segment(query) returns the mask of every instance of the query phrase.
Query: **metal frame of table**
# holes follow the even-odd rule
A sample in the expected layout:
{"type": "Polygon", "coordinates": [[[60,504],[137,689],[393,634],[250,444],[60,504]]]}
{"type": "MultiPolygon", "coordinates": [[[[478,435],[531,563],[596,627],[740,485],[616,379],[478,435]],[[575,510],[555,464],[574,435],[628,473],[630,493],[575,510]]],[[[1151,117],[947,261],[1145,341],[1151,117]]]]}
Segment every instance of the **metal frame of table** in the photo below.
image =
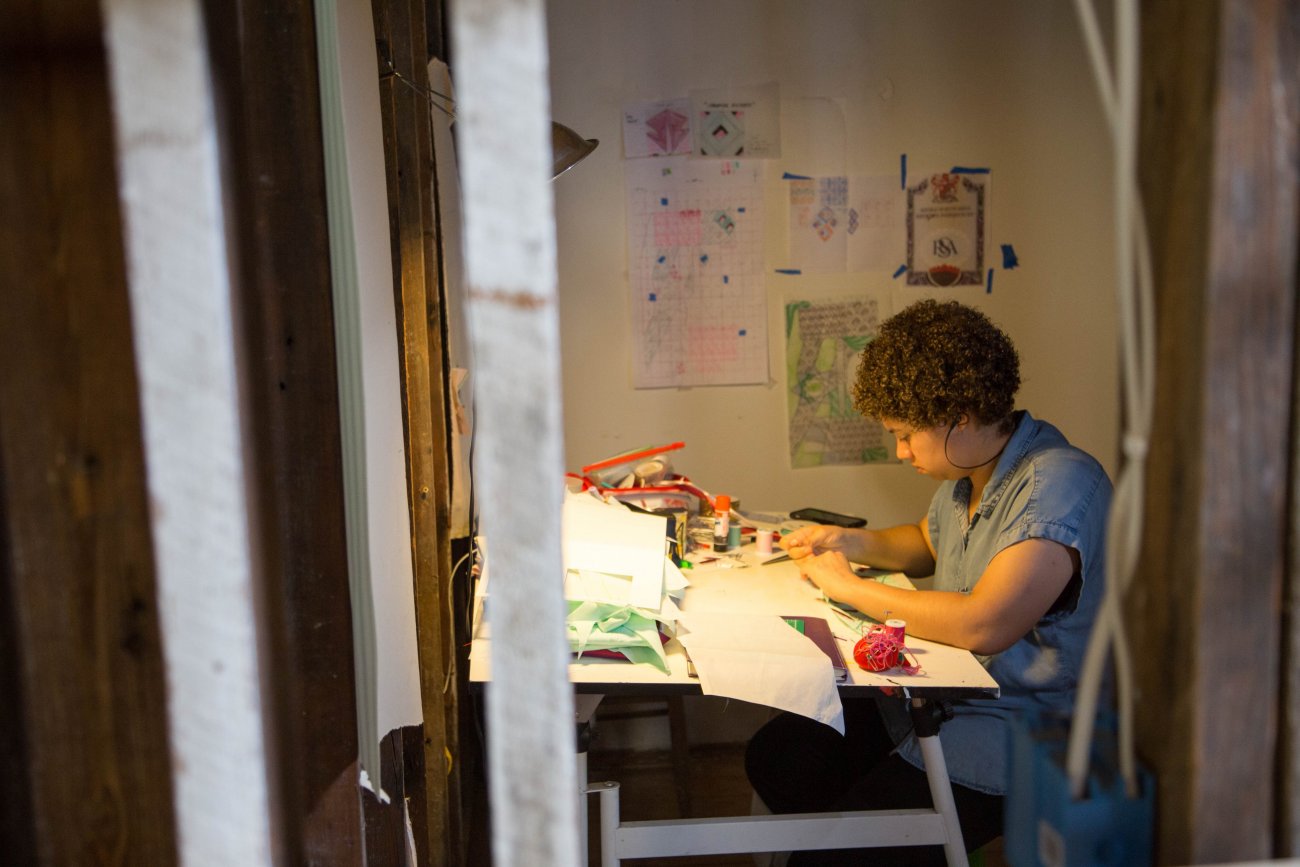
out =
{"type": "MultiPolygon", "coordinates": [[[[966,853],[939,738],[940,719],[933,704],[944,699],[997,698],[1000,688],[969,651],[909,637],[907,650],[922,666],[917,674],[867,672],[850,664],[850,679],[839,687],[842,695],[896,695],[900,701],[909,701],[934,805],[933,809],[917,809],[744,816],[650,821],[621,821],[617,781],[582,782],[579,812],[583,842],[587,839],[588,795],[600,798],[601,866],[614,867],[625,859],[737,853],[943,844],[949,865],[967,865],[966,853]]],[[[686,572],[692,583],[682,603],[682,611],[704,610],[825,617],[841,641],[857,640],[845,621],[835,614],[812,585],[800,578],[793,562],[765,566],[749,551],[686,572]]],[[[583,657],[570,664],[570,679],[575,689],[579,780],[586,781],[587,767],[584,732],[604,694],[703,694],[698,681],[688,674],[685,652],[674,639],[665,646],[670,670],[666,675],[652,666],[583,657]]],[[[490,680],[490,634],[476,628],[471,657],[470,681],[482,684],[490,680]]]]}

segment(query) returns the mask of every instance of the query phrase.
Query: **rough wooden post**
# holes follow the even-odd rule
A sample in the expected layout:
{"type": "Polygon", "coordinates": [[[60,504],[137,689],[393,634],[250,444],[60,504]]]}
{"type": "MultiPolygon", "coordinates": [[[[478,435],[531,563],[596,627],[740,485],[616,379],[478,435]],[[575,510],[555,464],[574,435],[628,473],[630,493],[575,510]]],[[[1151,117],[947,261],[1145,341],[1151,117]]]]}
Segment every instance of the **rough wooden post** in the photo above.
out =
{"type": "Polygon", "coordinates": [[[104,0],[137,366],[139,371],[147,480],[160,602],[180,856],[183,865],[273,864],[276,804],[269,798],[261,681],[261,660],[249,502],[220,175],[207,46],[198,3],[169,0],[104,0]]]}
{"type": "Polygon", "coordinates": [[[163,660],[145,478],[102,20],[98,0],[76,0],[66,4],[8,3],[0,15],[0,313],[0,696],[0,863],[16,865],[107,863],[169,865],[177,861],[163,660]]]}
{"type": "Polygon", "coordinates": [[[1287,767],[1278,762],[1279,688],[1288,678],[1283,663],[1287,483],[1294,417],[1297,142],[1296,0],[1224,1],[1203,4],[1143,3],[1143,126],[1140,174],[1152,237],[1160,343],[1143,551],[1128,607],[1142,708],[1138,721],[1138,748],[1157,776],[1157,861],[1178,864],[1265,859],[1276,855],[1288,804],[1275,800],[1287,767]]]}
{"type": "Polygon", "coordinates": [[[578,863],[577,785],[572,694],[567,681],[560,547],[560,513],[563,473],[553,202],[550,189],[549,106],[545,21],[542,0],[463,0],[452,7],[458,94],[456,131],[463,182],[466,271],[470,295],[470,333],[477,368],[475,474],[482,528],[489,540],[490,598],[494,666],[487,694],[490,785],[494,861],[496,865],[569,866],[578,863]]]}

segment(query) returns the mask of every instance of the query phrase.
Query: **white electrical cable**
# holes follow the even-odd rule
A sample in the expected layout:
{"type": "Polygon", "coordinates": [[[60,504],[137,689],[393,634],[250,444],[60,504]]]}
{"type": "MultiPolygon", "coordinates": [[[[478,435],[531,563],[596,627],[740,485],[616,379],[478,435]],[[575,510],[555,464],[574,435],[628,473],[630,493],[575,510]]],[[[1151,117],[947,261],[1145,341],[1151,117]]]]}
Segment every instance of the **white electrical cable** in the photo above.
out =
{"type": "Polygon", "coordinates": [[[1107,585],[1085,656],[1066,759],[1072,797],[1081,798],[1085,794],[1090,750],[1107,651],[1113,650],[1116,670],[1120,766],[1130,798],[1138,794],[1132,720],[1133,692],[1132,660],[1122,614],[1122,599],[1135,571],[1142,535],[1145,466],[1154,394],[1154,307],[1151,257],[1143,210],[1136,188],[1136,139],[1138,115],[1138,14],[1135,0],[1116,0],[1116,74],[1112,81],[1091,0],[1075,0],[1075,6],[1114,144],[1117,291],[1125,423],[1123,454],[1108,521],[1106,564],[1107,585]]]}

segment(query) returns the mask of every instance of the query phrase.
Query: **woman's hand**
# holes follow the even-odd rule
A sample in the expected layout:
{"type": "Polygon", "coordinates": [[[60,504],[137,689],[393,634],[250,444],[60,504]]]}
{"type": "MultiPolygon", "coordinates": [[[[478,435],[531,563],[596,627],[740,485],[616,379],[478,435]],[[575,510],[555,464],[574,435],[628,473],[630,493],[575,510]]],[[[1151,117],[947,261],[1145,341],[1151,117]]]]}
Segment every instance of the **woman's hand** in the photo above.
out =
{"type": "Polygon", "coordinates": [[[848,560],[841,551],[829,551],[824,553],[803,557],[797,562],[801,573],[815,584],[830,599],[842,602],[851,602],[850,594],[862,585],[861,579],[854,573],[848,560]]]}
{"type": "Polygon", "coordinates": [[[844,529],[828,525],[815,525],[801,528],[781,538],[779,544],[790,556],[792,560],[798,561],[819,554],[832,551],[845,552],[847,547],[844,529]]]}

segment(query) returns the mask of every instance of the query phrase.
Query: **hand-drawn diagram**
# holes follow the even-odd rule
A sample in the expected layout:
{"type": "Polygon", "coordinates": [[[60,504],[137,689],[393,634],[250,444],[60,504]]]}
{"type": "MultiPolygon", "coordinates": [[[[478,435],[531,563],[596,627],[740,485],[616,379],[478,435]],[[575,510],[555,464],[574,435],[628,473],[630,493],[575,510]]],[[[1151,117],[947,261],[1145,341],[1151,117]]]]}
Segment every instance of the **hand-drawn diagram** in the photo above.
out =
{"type": "Polygon", "coordinates": [[[639,388],[759,383],[768,380],[767,321],[763,277],[762,164],[756,161],[697,161],[681,157],[626,162],[630,282],[633,295],[633,386],[639,388]]]}
{"type": "Polygon", "coordinates": [[[737,89],[692,91],[691,101],[696,155],[708,157],[724,157],[774,158],[780,156],[780,110],[778,85],[774,83],[756,87],[737,89]]]}
{"type": "Polygon", "coordinates": [[[793,301],[785,305],[790,454],[793,469],[826,465],[894,462],[887,435],[880,423],[863,417],[853,406],[851,392],[861,351],[878,332],[884,295],[843,301],[793,301]]]}
{"type": "Polygon", "coordinates": [[[823,177],[789,177],[789,265],[806,273],[854,272],[894,268],[904,256],[904,195],[895,176],[827,176],[823,177]]]}
{"type": "Polygon", "coordinates": [[[623,132],[625,157],[630,158],[690,154],[693,144],[690,122],[691,107],[689,98],[683,97],[677,99],[663,100],[625,105],[623,132]]]}
{"type": "Polygon", "coordinates": [[[917,184],[907,186],[907,284],[925,286],[984,285],[985,214],[989,180],[987,175],[976,177],[946,172],[938,172],[927,176],[917,184]]]}

